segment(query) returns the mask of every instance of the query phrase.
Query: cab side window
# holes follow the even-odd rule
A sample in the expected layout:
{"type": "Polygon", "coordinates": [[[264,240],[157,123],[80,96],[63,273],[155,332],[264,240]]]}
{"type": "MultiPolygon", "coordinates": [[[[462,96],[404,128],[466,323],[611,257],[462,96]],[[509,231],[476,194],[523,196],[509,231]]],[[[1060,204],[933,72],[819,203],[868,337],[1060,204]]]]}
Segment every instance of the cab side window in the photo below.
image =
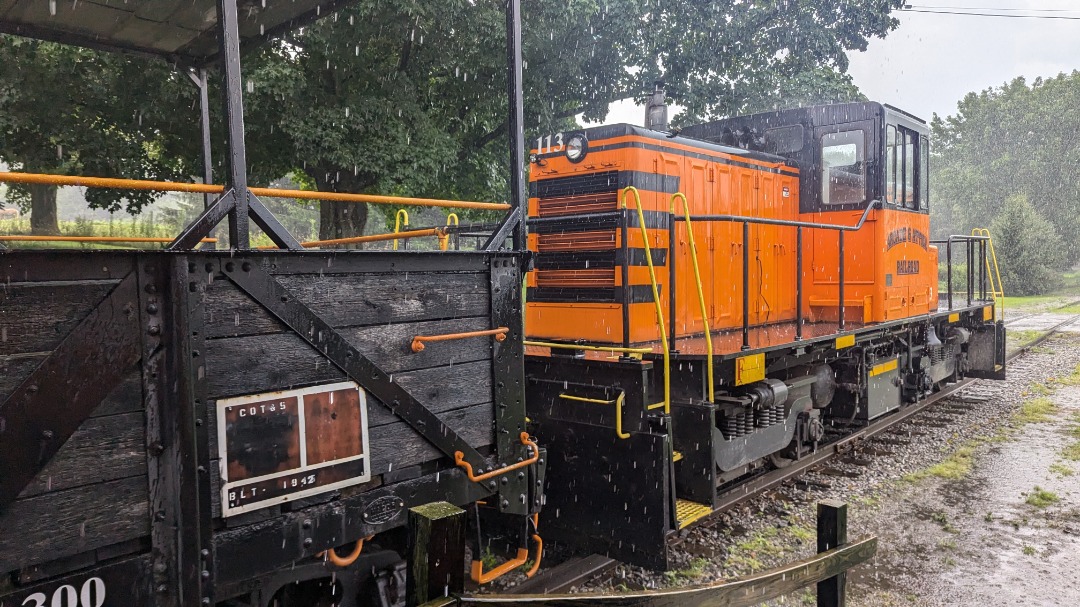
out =
{"type": "Polygon", "coordinates": [[[902,171],[903,175],[902,182],[902,193],[900,197],[901,202],[905,208],[916,209],[917,207],[915,199],[916,194],[915,183],[915,150],[916,136],[910,131],[902,128],[901,132],[903,136],[902,153],[902,171]]]}
{"type": "Polygon", "coordinates": [[[897,128],[893,125],[887,125],[886,136],[886,160],[885,164],[886,184],[886,202],[893,204],[897,204],[897,128]]]}
{"type": "Polygon", "coordinates": [[[851,204],[860,204],[866,201],[865,133],[862,129],[823,134],[821,139],[822,201],[828,205],[851,204]]]}
{"type": "Polygon", "coordinates": [[[919,153],[920,178],[919,205],[920,210],[927,211],[929,207],[929,158],[930,154],[928,137],[922,135],[919,153]]]}

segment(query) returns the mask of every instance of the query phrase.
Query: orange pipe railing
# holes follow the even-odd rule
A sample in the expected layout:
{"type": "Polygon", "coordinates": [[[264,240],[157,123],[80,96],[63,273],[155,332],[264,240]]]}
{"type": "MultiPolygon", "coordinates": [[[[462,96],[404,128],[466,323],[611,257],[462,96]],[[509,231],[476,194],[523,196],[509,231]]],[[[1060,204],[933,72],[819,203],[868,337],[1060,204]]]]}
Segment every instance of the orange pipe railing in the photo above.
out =
{"type": "Polygon", "coordinates": [[[528,446],[533,453],[530,457],[522,461],[507,466],[502,468],[493,470],[483,474],[475,475],[472,466],[464,458],[463,452],[459,451],[455,451],[455,464],[465,470],[468,478],[471,482],[480,482],[535,463],[539,458],[539,449],[537,444],[530,439],[527,432],[521,432],[519,438],[522,444],[528,446]]]}
{"type": "MultiPolygon", "coordinates": [[[[123,189],[218,194],[224,192],[224,186],[220,185],[75,176],[10,172],[0,172],[0,182],[12,183],[123,189]]],[[[510,210],[509,204],[483,202],[373,195],[303,190],[292,190],[251,187],[251,193],[258,196],[314,200],[383,204],[404,204],[418,206],[459,208],[489,210],[510,210]]]]}
{"type": "Polygon", "coordinates": [[[495,329],[485,330],[429,336],[415,336],[412,341],[411,346],[412,351],[416,353],[423,351],[425,349],[424,342],[438,342],[469,338],[475,337],[494,336],[497,341],[504,341],[509,330],[509,327],[500,327],[495,329]]]}
{"type": "MultiPolygon", "coordinates": [[[[94,237],[27,235],[5,235],[0,237],[0,241],[74,242],[97,243],[160,243],[167,244],[173,242],[174,238],[134,237],[94,237]]],[[[215,238],[204,238],[199,242],[208,243],[215,243],[219,241],[215,238]]]]}

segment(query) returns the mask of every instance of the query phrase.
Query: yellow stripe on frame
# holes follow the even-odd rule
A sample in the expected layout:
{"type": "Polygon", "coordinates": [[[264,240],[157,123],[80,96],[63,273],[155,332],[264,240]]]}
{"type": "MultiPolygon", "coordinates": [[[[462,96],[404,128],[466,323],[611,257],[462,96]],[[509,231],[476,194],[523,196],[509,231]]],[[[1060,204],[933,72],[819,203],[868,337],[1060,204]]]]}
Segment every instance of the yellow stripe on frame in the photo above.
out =
{"type": "Polygon", "coordinates": [[[986,321],[993,319],[993,306],[985,306],[983,309],[983,320],[986,321]]]}
{"type": "Polygon", "coordinates": [[[850,334],[852,335],[847,335],[836,338],[835,343],[835,348],[839,350],[845,348],[850,347],[855,345],[855,334],[850,334]]]}
{"type": "Polygon", "coordinates": [[[873,366],[869,373],[869,377],[874,377],[898,368],[898,359],[894,359],[883,363],[873,366]]]}
{"type": "Polygon", "coordinates": [[[948,322],[953,323],[958,322],[960,318],[960,314],[958,313],[952,313],[954,314],[950,314],[948,318],[948,322]]]}

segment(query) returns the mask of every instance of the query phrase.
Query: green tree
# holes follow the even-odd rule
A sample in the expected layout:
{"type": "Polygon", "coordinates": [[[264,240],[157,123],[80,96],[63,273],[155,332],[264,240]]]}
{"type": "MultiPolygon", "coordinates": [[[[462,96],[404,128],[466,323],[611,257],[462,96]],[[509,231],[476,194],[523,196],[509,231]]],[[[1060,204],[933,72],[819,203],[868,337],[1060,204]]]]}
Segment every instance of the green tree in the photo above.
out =
{"type": "MultiPolygon", "coordinates": [[[[506,200],[506,155],[504,14],[502,3],[461,0],[439,3],[363,0],[276,45],[265,47],[255,62],[248,61],[250,127],[262,129],[247,140],[282,158],[281,149],[296,149],[296,168],[319,190],[360,191],[482,200],[506,200]]],[[[778,106],[784,99],[813,102],[859,98],[845,71],[847,50],[864,49],[868,37],[885,35],[897,22],[888,15],[900,0],[788,1],[759,3],[652,0],[539,0],[526,5],[523,17],[524,82],[527,141],[542,133],[568,128],[578,113],[593,121],[604,119],[611,101],[645,97],[655,79],[666,79],[671,100],[684,106],[684,122],[778,106]]],[[[359,233],[367,220],[366,206],[323,202],[320,237],[330,238],[359,233]]],[[[252,158],[267,158],[256,150],[252,158]]]]}
{"type": "Polygon", "coordinates": [[[986,219],[1001,216],[1005,200],[1021,194],[1060,238],[1066,262],[1080,262],[1080,172],[1075,170],[1080,163],[1080,71],[1048,79],[1036,79],[1030,85],[1020,77],[1000,87],[969,94],[958,103],[957,114],[943,118],[935,115],[932,121],[933,149],[931,172],[931,206],[936,234],[967,233],[974,227],[985,227],[986,219]]]}
{"type": "MultiPolygon", "coordinates": [[[[193,148],[191,141],[192,128],[184,124],[185,119],[197,125],[190,109],[194,95],[191,85],[163,62],[142,60],[9,36],[0,36],[0,160],[23,172],[151,179],[187,180],[193,148]]],[[[36,234],[58,234],[55,185],[11,186],[8,197],[30,212],[32,231],[36,234]]],[[[124,208],[134,213],[158,196],[156,192],[101,189],[89,189],[86,196],[91,206],[112,210],[124,208]]]]}
{"type": "MultiPolygon", "coordinates": [[[[446,2],[359,0],[312,25],[267,44],[245,59],[247,145],[252,184],[287,176],[311,189],[498,201],[506,200],[505,7],[491,0],[450,0],[446,2]]],[[[654,80],[665,79],[671,99],[686,108],[682,120],[693,121],[771,107],[796,99],[814,102],[852,98],[855,92],[846,73],[846,51],[864,49],[868,38],[884,35],[897,25],[890,14],[903,0],[770,0],[765,2],[658,0],[536,0],[525,5],[523,19],[524,82],[527,141],[541,133],[567,129],[579,113],[592,122],[605,118],[610,101],[647,96],[654,80]]],[[[0,53],[0,123],[6,136],[0,155],[18,169],[145,178],[182,178],[199,173],[194,89],[168,65],[6,38],[0,53]]],[[[320,238],[360,234],[367,221],[367,205],[322,202],[320,238]]],[[[94,205],[137,209],[153,195],[94,191],[94,205]]]]}
{"type": "Polygon", "coordinates": [[[1062,269],[1066,257],[1061,239],[1049,221],[1040,216],[1034,205],[1022,194],[1007,197],[989,226],[995,243],[1003,286],[1006,293],[1018,295],[1032,295],[1046,292],[1060,286],[1062,269]]]}

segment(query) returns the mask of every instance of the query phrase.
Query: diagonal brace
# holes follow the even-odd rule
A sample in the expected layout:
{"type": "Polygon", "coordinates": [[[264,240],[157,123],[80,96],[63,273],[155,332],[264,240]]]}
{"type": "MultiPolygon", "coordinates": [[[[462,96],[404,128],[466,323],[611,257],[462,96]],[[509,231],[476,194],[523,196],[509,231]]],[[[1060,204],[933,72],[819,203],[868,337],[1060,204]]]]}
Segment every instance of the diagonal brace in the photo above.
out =
{"type": "Polygon", "coordinates": [[[120,282],[85,319],[76,326],[39,366],[0,405],[0,461],[5,463],[0,473],[0,511],[10,504],[43,469],[71,436],[140,359],[142,346],[136,274],[132,272],[120,282]]]}
{"type": "Polygon", "coordinates": [[[222,263],[222,270],[226,276],[248,295],[281,321],[338,367],[354,381],[379,400],[394,414],[401,418],[423,437],[451,459],[457,451],[462,452],[467,461],[483,466],[484,458],[455,431],[400,385],[392,382],[389,375],[354,347],[334,328],[309,309],[270,275],[259,269],[252,262],[238,259],[222,263]]]}

